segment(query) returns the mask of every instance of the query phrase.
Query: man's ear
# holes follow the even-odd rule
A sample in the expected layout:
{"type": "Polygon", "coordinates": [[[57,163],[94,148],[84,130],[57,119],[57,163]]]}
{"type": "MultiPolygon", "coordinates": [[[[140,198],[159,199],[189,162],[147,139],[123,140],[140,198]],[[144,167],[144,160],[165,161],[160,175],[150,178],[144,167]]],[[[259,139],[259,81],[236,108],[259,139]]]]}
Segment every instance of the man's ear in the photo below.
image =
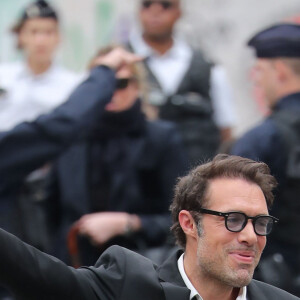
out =
{"type": "Polygon", "coordinates": [[[179,213],[178,219],[181,227],[187,237],[189,236],[193,238],[197,238],[198,234],[197,230],[197,226],[192,216],[189,211],[185,210],[181,210],[179,213]]]}
{"type": "Polygon", "coordinates": [[[291,72],[292,72],[290,68],[285,62],[280,59],[275,59],[273,63],[274,68],[276,71],[277,77],[279,81],[284,83],[285,82],[288,80],[289,80],[291,72]]]}

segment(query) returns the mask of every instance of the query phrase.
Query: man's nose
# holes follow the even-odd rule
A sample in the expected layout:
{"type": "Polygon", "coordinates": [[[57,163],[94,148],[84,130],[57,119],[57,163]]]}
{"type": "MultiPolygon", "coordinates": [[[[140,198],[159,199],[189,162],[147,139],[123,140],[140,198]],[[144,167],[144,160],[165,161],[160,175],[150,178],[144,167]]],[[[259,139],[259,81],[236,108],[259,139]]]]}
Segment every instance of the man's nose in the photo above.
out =
{"type": "Polygon", "coordinates": [[[44,43],[48,38],[47,34],[43,32],[38,32],[37,34],[36,32],[35,38],[36,42],[40,43],[44,43]]]}
{"type": "Polygon", "coordinates": [[[239,232],[238,236],[238,240],[242,243],[246,243],[250,245],[252,245],[256,243],[257,241],[257,235],[255,232],[252,220],[248,220],[248,221],[246,225],[241,232],[239,232]]]}

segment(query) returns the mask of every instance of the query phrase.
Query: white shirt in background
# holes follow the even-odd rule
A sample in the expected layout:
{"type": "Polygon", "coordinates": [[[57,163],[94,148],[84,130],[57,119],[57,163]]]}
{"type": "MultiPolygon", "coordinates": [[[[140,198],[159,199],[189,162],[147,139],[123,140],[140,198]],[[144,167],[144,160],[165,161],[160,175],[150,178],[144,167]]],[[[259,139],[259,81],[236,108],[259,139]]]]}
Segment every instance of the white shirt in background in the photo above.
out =
{"type": "Polygon", "coordinates": [[[41,114],[47,113],[68,99],[69,94],[79,83],[82,78],[82,76],[69,71],[58,65],[54,64],[45,72],[39,75],[33,75],[24,62],[18,62],[14,63],[0,64],[0,87],[2,91],[0,98],[0,131],[5,131],[10,129],[19,123],[33,120],[41,114]]]}
{"type": "MultiPolygon", "coordinates": [[[[159,54],[148,45],[137,31],[134,31],[130,34],[129,41],[135,53],[147,58],[147,62],[150,69],[158,81],[164,94],[168,96],[175,94],[187,71],[190,65],[193,54],[192,48],[184,41],[179,39],[174,39],[174,43],[171,49],[163,55],[159,54]]],[[[234,127],[236,120],[232,93],[226,74],[225,70],[222,66],[219,65],[212,67],[210,80],[211,88],[210,92],[214,111],[214,120],[219,127],[234,127]]]]}

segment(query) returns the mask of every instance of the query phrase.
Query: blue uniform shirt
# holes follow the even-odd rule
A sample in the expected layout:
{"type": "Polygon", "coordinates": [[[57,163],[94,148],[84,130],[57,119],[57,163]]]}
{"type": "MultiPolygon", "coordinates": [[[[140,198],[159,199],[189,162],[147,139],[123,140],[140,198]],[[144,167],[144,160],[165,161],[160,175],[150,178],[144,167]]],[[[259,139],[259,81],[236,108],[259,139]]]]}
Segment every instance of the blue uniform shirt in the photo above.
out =
{"type": "MultiPolygon", "coordinates": [[[[267,118],[259,125],[250,130],[246,134],[236,141],[231,151],[231,154],[237,155],[264,162],[270,167],[272,173],[278,181],[279,185],[284,184],[287,155],[282,138],[278,129],[274,121],[271,116],[267,118]]],[[[300,113],[300,92],[289,95],[281,99],[274,108],[274,111],[288,110],[292,112],[297,111],[300,113]]]]}

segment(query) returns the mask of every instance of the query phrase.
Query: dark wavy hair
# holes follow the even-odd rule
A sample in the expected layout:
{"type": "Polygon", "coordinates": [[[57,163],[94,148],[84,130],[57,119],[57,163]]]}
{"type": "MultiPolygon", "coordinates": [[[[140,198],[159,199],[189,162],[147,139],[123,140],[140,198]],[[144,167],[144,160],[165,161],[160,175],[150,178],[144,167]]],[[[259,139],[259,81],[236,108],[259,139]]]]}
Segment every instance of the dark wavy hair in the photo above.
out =
{"type": "Polygon", "coordinates": [[[269,167],[264,163],[241,157],[224,154],[219,154],[210,162],[200,165],[192,170],[185,176],[180,178],[175,188],[175,193],[173,201],[170,208],[172,214],[173,222],[171,229],[176,239],[177,244],[185,249],[186,241],[186,237],[179,223],[178,215],[181,210],[196,211],[201,207],[205,206],[209,200],[206,196],[210,181],[217,178],[240,178],[258,185],[261,189],[265,197],[267,205],[270,209],[274,199],[273,190],[277,185],[277,181],[270,173],[269,167]]]}

